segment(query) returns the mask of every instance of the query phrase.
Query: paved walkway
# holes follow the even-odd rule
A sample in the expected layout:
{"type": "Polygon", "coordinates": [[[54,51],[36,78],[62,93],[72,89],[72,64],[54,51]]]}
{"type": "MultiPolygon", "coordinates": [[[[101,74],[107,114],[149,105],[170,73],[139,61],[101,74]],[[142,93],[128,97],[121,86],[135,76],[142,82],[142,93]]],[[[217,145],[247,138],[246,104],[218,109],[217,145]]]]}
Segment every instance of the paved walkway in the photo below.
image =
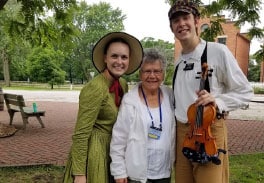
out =
{"type": "MultiPolygon", "coordinates": [[[[25,131],[21,129],[23,122],[20,114],[18,113],[15,114],[13,125],[19,129],[14,135],[10,137],[0,138],[0,166],[15,166],[24,165],[47,164],[64,165],[71,143],[71,137],[75,123],[78,107],[78,103],[47,102],[37,102],[39,109],[44,109],[46,112],[45,117],[42,118],[45,126],[45,128],[42,128],[36,118],[34,117],[29,118],[29,123],[25,131]]],[[[0,122],[3,124],[9,124],[9,117],[7,112],[5,108],[5,111],[0,111],[0,122]]]]}
{"type": "MultiPolygon", "coordinates": [[[[46,115],[43,120],[46,127],[43,129],[35,118],[29,118],[29,123],[26,130],[21,130],[22,124],[22,120],[20,114],[16,113],[13,125],[20,130],[16,132],[16,134],[10,137],[0,138],[0,167],[7,166],[14,166],[31,165],[44,164],[65,165],[68,154],[71,144],[71,137],[75,124],[78,108],[78,92],[67,93],[63,98],[62,93],[58,93],[60,100],[56,100],[43,98],[44,93],[41,92],[42,97],[34,97],[33,94],[27,94],[23,93],[28,105],[31,105],[33,101],[37,102],[39,109],[43,109],[46,111],[46,115]]],[[[229,142],[228,140],[230,154],[238,154],[249,153],[264,152],[264,104],[260,104],[250,103],[248,110],[239,110],[234,113],[227,122],[229,137],[229,142]],[[254,118],[249,111],[253,109],[256,113],[256,107],[258,116],[254,119],[246,119],[249,118],[254,118]],[[242,119],[236,119],[240,116],[243,116],[242,119]]],[[[7,124],[9,123],[9,117],[5,107],[5,111],[0,111],[0,123],[7,124]]],[[[54,93],[49,96],[56,98],[54,93]]],[[[19,93],[18,90],[12,93],[19,93]]]]}

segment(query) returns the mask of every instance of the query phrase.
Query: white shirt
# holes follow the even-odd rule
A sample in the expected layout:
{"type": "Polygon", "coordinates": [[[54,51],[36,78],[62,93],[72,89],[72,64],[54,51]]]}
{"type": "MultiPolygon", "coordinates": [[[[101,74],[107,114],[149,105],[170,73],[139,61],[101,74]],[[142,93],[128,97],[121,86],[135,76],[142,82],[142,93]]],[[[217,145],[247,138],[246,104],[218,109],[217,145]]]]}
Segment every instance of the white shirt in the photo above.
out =
{"type": "MultiPolygon", "coordinates": [[[[208,42],[207,49],[207,62],[209,69],[213,69],[212,75],[209,79],[210,92],[212,93],[215,98],[218,107],[220,112],[225,111],[231,111],[244,106],[247,105],[250,100],[253,96],[253,90],[244,74],[240,68],[236,60],[232,54],[226,46],[218,43],[208,42]]],[[[174,85],[175,104],[175,115],[178,120],[185,123],[188,121],[187,112],[188,107],[193,103],[194,103],[197,98],[195,91],[198,91],[200,86],[200,79],[194,79],[199,76],[198,72],[201,72],[201,56],[205,47],[206,43],[202,38],[200,42],[197,46],[194,51],[188,54],[180,56],[176,63],[176,66],[179,65],[178,68],[176,78],[174,85]],[[183,69],[187,63],[194,63],[193,69],[185,71],[183,69]]]]}
{"type": "MultiPolygon", "coordinates": [[[[171,170],[170,163],[170,157],[171,145],[172,144],[168,143],[168,139],[171,139],[171,115],[167,115],[171,113],[171,112],[169,108],[166,106],[170,106],[170,101],[166,100],[163,100],[161,105],[162,115],[162,130],[161,135],[159,140],[148,138],[147,147],[147,159],[148,163],[147,178],[150,179],[157,179],[166,178],[170,177],[171,170]]],[[[160,116],[159,107],[155,108],[149,108],[152,116],[153,116],[154,125],[155,127],[159,127],[160,123],[160,116]]],[[[148,129],[150,128],[151,124],[151,119],[148,113],[147,109],[146,109],[144,115],[145,113],[145,120],[148,124],[148,129]]],[[[146,104],[141,103],[142,107],[147,108],[146,104]]]]}

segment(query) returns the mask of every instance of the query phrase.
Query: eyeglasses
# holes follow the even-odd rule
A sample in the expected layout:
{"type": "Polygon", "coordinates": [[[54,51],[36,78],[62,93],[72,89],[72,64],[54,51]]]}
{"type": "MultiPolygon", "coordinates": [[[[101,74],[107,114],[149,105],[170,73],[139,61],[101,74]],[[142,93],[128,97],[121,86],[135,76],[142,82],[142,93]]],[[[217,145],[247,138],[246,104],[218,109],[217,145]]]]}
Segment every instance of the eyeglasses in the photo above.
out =
{"type": "Polygon", "coordinates": [[[158,70],[141,70],[144,75],[151,75],[152,73],[157,76],[161,75],[163,71],[162,69],[158,70]]]}

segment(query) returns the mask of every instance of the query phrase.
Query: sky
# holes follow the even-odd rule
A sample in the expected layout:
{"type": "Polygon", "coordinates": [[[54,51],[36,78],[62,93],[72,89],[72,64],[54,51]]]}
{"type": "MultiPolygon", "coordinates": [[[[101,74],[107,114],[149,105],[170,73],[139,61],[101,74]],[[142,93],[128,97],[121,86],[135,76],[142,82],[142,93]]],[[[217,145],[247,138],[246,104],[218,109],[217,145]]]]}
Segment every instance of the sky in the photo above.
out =
{"type": "MultiPolygon", "coordinates": [[[[157,40],[159,39],[173,43],[174,43],[174,36],[169,27],[168,12],[170,5],[164,2],[166,0],[85,0],[90,5],[95,3],[99,3],[100,1],[109,3],[114,9],[119,8],[126,17],[124,21],[125,30],[124,31],[135,36],[141,41],[144,37],[151,37],[157,40]]],[[[250,50],[250,54],[255,53],[260,47],[261,41],[253,39],[251,43],[250,50]]],[[[241,28],[241,33],[245,33],[250,26],[246,25],[241,28]]],[[[203,3],[207,4],[211,0],[203,0],[203,3]]],[[[264,8],[263,6],[260,16],[264,14],[264,8]]],[[[264,22],[264,16],[262,16],[262,26],[264,22]]]]}

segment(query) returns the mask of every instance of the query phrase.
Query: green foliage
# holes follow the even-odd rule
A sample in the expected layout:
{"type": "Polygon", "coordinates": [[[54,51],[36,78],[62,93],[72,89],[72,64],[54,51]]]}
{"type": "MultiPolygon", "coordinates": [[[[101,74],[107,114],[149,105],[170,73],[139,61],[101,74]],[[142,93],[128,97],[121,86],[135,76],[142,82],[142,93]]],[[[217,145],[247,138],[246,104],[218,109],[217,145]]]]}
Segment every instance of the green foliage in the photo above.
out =
{"type": "Polygon", "coordinates": [[[84,80],[88,81],[92,78],[89,72],[97,72],[94,67],[91,60],[92,50],[93,47],[100,38],[104,35],[109,32],[118,31],[122,31],[124,28],[123,21],[125,18],[120,9],[113,9],[109,3],[99,2],[101,3],[91,5],[91,6],[82,1],[78,6],[73,15],[73,23],[76,27],[79,33],[77,37],[73,38],[72,42],[74,42],[74,47],[71,52],[68,56],[65,63],[64,62],[64,66],[70,72],[68,76],[70,81],[72,81],[72,76],[80,80],[84,80]]]}
{"type": "Polygon", "coordinates": [[[140,81],[139,78],[139,73],[138,69],[135,73],[128,75],[121,76],[126,79],[127,82],[132,82],[133,85],[133,82],[139,82],[140,81]]]}
{"type": "Polygon", "coordinates": [[[10,52],[8,54],[11,61],[10,64],[10,76],[11,80],[17,80],[15,81],[25,80],[23,81],[27,80],[28,75],[26,73],[26,59],[27,55],[31,52],[31,46],[27,41],[23,40],[16,39],[15,41],[14,39],[11,45],[9,45],[11,49],[10,48],[10,52]]]}
{"type": "Polygon", "coordinates": [[[165,85],[172,86],[172,83],[174,71],[175,69],[173,68],[175,68],[173,63],[168,63],[167,66],[165,78],[164,83],[165,85]]]}
{"type": "MultiPolygon", "coordinates": [[[[100,3],[89,6],[84,0],[76,4],[74,0],[46,0],[42,1],[36,0],[21,0],[17,2],[16,0],[9,0],[8,2],[0,12],[0,61],[0,67],[11,72],[6,72],[0,71],[0,79],[4,79],[10,82],[10,79],[21,80],[26,80],[28,76],[32,80],[44,81],[53,84],[61,83],[64,79],[64,74],[61,70],[67,71],[67,79],[72,83],[75,81],[82,82],[91,78],[90,72],[96,72],[91,61],[91,52],[94,45],[104,34],[114,31],[122,31],[124,28],[123,21],[126,17],[122,13],[120,9],[114,9],[107,3],[100,3]],[[44,70],[39,68],[40,73],[37,77],[35,72],[26,72],[25,58],[27,58],[29,53],[29,45],[34,50],[40,46],[43,48],[49,48],[56,51],[60,50],[63,55],[64,61],[58,65],[53,63],[48,64],[53,68],[52,73],[50,68],[46,66],[44,70]],[[43,74],[53,74],[53,79],[44,78],[43,74]]],[[[42,60],[54,60],[47,57],[42,60]]]]}
{"type": "Polygon", "coordinates": [[[256,57],[256,61],[259,65],[263,60],[264,62],[264,44],[260,46],[260,50],[257,51],[254,55],[255,59],[256,57]]]}
{"type": "Polygon", "coordinates": [[[22,23],[15,19],[13,22],[13,26],[10,26],[9,30],[10,36],[14,37],[18,35],[30,41],[34,45],[40,45],[44,42],[41,41],[43,36],[46,37],[53,37],[50,35],[50,31],[47,30],[49,26],[45,20],[47,16],[47,12],[53,12],[55,20],[58,25],[62,27],[71,27],[67,25],[70,22],[64,21],[67,17],[68,14],[67,11],[69,8],[76,5],[76,0],[62,0],[64,1],[58,0],[19,0],[17,1],[12,1],[13,4],[19,3],[23,4],[22,5],[21,13],[22,11],[23,13],[24,22],[22,23]]]}
{"type": "Polygon", "coordinates": [[[75,0],[66,0],[68,1],[54,0],[37,1],[29,0],[9,0],[2,10],[0,12],[0,43],[1,41],[0,50],[1,55],[0,62],[1,60],[0,66],[4,68],[4,72],[0,72],[0,79],[4,78],[6,84],[8,87],[11,79],[22,80],[26,80],[25,65],[25,59],[27,56],[28,45],[25,40],[30,40],[31,46],[40,45],[44,47],[52,45],[59,45],[60,40],[66,41],[65,33],[67,36],[71,34],[69,22],[65,21],[67,17],[67,9],[75,4],[75,0]],[[53,12],[54,19],[49,20],[46,16],[48,11],[53,12]],[[53,29],[52,25],[56,25],[57,29],[53,29]],[[62,16],[63,12],[65,16],[62,16]]]}
{"type": "Polygon", "coordinates": [[[54,84],[63,84],[65,79],[65,73],[66,72],[61,69],[61,65],[64,60],[64,58],[63,54],[59,51],[54,51],[53,49],[45,48],[38,47],[38,48],[33,49],[32,53],[29,56],[27,60],[27,69],[29,76],[31,76],[30,80],[33,81],[43,82],[47,82],[52,86],[52,89],[54,84]]]}
{"type": "Polygon", "coordinates": [[[225,22],[224,21],[222,18],[218,17],[219,18],[212,18],[210,21],[210,25],[211,23],[210,27],[209,27],[202,32],[201,35],[202,38],[207,41],[211,41],[214,42],[216,37],[219,35],[223,34],[224,33],[222,28],[221,23],[225,22]]]}
{"type": "MultiPolygon", "coordinates": [[[[5,8],[6,9],[0,11],[0,40],[1,42],[0,47],[0,51],[2,51],[4,49],[8,49],[10,44],[12,45],[12,38],[9,34],[9,31],[14,30],[10,28],[14,28],[15,30],[14,21],[21,23],[19,24],[23,24],[24,20],[23,19],[23,15],[21,11],[22,7],[22,6],[20,3],[14,4],[9,3],[11,4],[5,8]]],[[[9,1],[12,2],[12,1],[13,0],[9,1]]]]}
{"type": "Polygon", "coordinates": [[[258,82],[260,78],[260,66],[259,64],[254,62],[254,60],[250,60],[249,64],[248,75],[248,79],[249,81],[258,82]]]}
{"type": "Polygon", "coordinates": [[[14,31],[15,27],[14,21],[15,22],[22,24],[24,23],[24,17],[21,11],[22,7],[22,3],[16,3],[12,0],[7,3],[4,9],[0,11],[0,43],[1,41],[0,48],[0,67],[5,69],[0,71],[0,79],[2,80],[7,78],[6,83],[8,86],[8,78],[19,80],[22,78],[26,78],[24,71],[25,65],[25,57],[29,50],[29,44],[19,36],[13,37],[10,35],[10,31],[14,31]]]}
{"type": "Polygon", "coordinates": [[[264,28],[252,27],[248,29],[248,31],[247,35],[249,39],[255,38],[260,39],[264,38],[264,28]]]}
{"type": "Polygon", "coordinates": [[[243,25],[247,22],[251,24],[254,28],[257,24],[258,23],[260,23],[260,19],[259,12],[261,8],[261,2],[258,0],[234,0],[219,0],[219,5],[220,3],[223,7],[223,9],[229,10],[231,13],[233,19],[236,19],[237,17],[237,25],[243,25]]]}

